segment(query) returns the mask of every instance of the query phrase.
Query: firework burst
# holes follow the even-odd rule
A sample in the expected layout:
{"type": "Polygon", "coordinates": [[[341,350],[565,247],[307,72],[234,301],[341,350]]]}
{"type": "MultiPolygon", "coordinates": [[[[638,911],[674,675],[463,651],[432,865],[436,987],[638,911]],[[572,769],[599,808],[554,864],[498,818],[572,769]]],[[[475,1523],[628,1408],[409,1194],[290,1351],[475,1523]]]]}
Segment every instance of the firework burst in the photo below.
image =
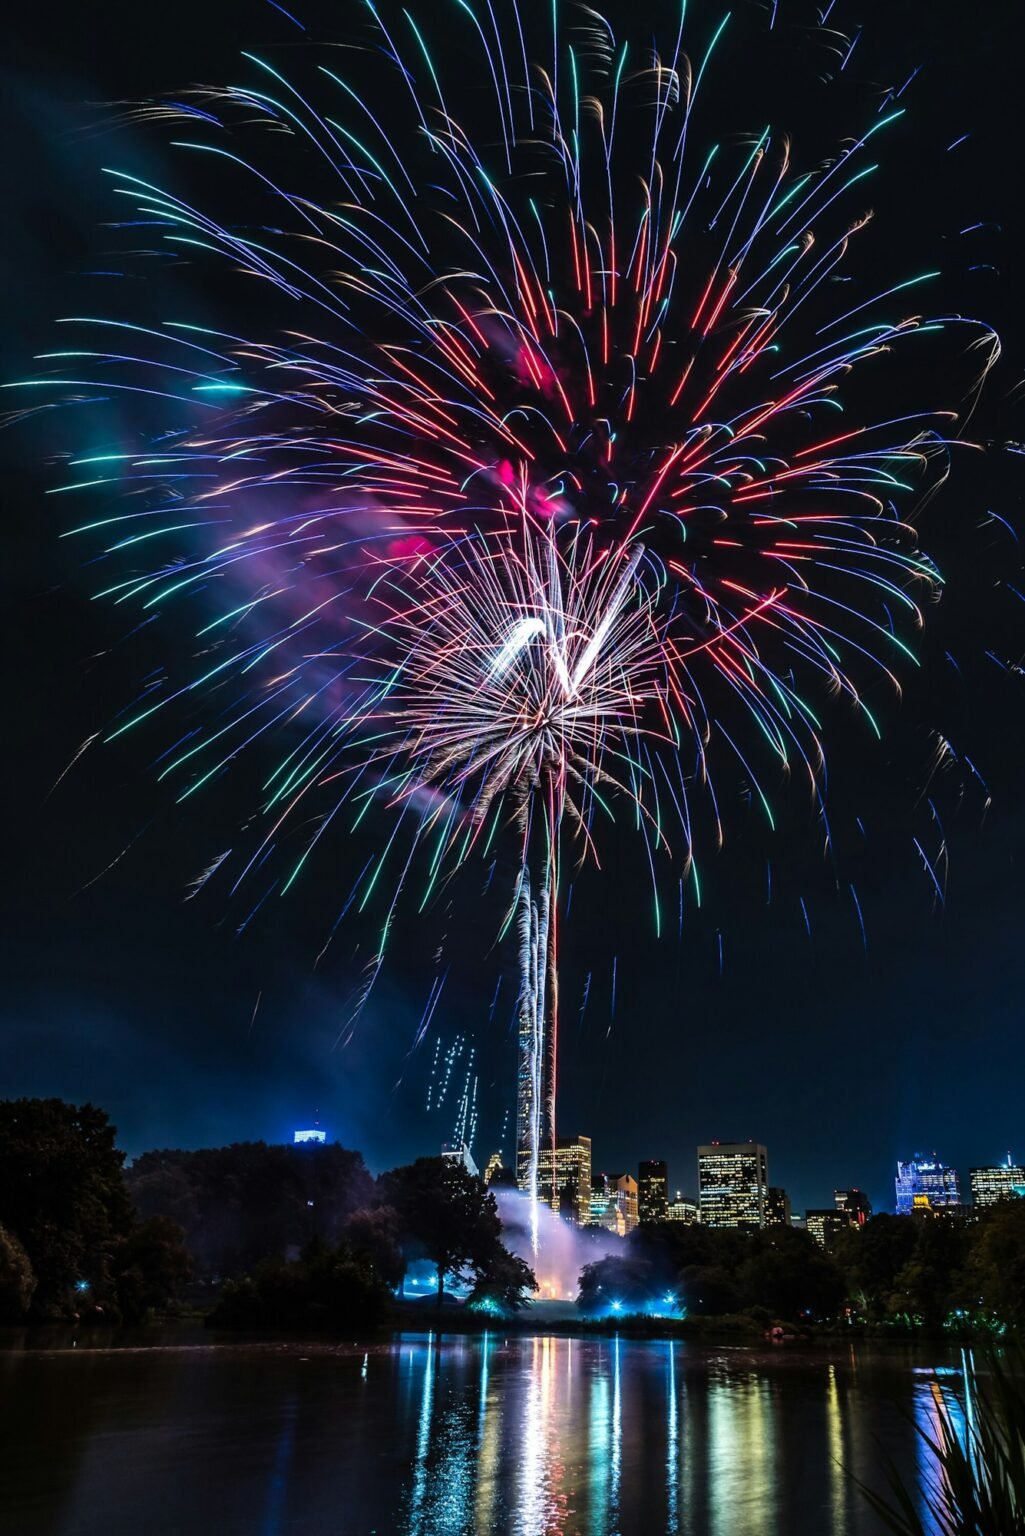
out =
{"type": "Polygon", "coordinates": [[[861,199],[875,149],[904,112],[885,109],[824,164],[802,168],[785,134],[767,126],[725,143],[707,138],[701,112],[728,17],[686,51],[683,12],[662,53],[641,50],[590,8],[456,5],[445,22],[368,1],[352,45],[296,79],[248,54],[249,83],[145,105],[135,116],[167,125],[196,167],[194,200],[115,172],[116,191],[165,251],[230,275],[224,321],[77,320],[103,343],[53,354],[58,376],[33,382],[81,401],[131,399],[145,438],[75,457],[69,486],[101,503],[71,531],[99,544],[100,596],[152,616],[182,611],[196,634],[109,734],[176,719],[160,772],[187,798],[259,744],[284,743],[265,785],[266,837],[235,871],[236,887],[301,812],[312,830],[281,883],[286,890],[343,813],[388,808],[386,845],[362,876],[366,904],[401,826],[410,840],[365,992],[378,972],[395,902],[416,850],[426,849],[427,888],[512,824],[518,837],[522,1039],[532,1039],[534,1184],[539,1103],[555,1099],[538,1060],[554,1051],[558,879],[563,818],[581,855],[594,848],[594,815],[625,792],[651,850],[669,849],[689,873],[703,826],[722,841],[715,763],[732,757],[771,824],[774,788],[796,768],[820,807],[823,754],[817,694],[844,696],[877,732],[862,680],[896,677],[940,579],[901,506],[942,472],[959,427],[950,399],[905,400],[899,357],[943,330],[976,348],[975,383],[996,354],[993,336],[956,316],[927,318],[914,307],[936,273],[895,272],[881,290],[840,284],[869,220],[861,199]],[[105,505],[114,483],[128,495],[115,511],[105,505]]]}

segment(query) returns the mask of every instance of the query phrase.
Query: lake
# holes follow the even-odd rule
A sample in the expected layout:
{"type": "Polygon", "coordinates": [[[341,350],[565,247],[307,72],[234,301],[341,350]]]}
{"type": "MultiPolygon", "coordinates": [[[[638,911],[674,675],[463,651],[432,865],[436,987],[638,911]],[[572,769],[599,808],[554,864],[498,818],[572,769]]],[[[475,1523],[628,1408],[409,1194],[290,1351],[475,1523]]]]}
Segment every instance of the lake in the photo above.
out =
{"type": "Polygon", "coordinates": [[[912,1472],[923,1455],[908,1416],[929,1425],[937,1389],[928,1358],[896,1349],[760,1350],[659,1341],[495,1333],[482,1336],[401,1332],[369,1346],[306,1342],[239,1344],[189,1332],[115,1344],[96,1334],[56,1348],[41,1335],[14,1336],[0,1351],[0,1531],[11,1536],[190,1536],[465,1536],[493,1532],[521,1536],[879,1536],[849,1473],[881,1484],[884,1453],[912,1472]]]}

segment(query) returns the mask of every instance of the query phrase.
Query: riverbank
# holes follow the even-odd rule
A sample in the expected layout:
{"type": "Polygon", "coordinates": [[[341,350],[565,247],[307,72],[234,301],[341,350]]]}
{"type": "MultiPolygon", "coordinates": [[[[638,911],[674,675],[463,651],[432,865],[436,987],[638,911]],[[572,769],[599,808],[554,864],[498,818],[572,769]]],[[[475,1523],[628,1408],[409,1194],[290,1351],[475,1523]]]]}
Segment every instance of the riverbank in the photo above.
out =
{"type": "Polygon", "coordinates": [[[472,1340],[498,1334],[509,1337],[612,1338],[818,1353],[859,1345],[931,1351],[981,1342],[979,1334],[942,1332],[883,1324],[809,1325],[767,1328],[762,1320],[743,1315],[671,1317],[636,1315],[584,1316],[572,1302],[535,1301],[518,1313],[495,1315],[452,1302],[439,1308],[428,1299],[396,1302],[378,1325],[296,1328],[224,1328],[211,1321],[211,1314],[197,1309],[129,1326],[82,1321],[0,1327],[0,1350],[64,1348],[156,1348],[227,1344],[364,1344],[375,1348],[400,1335],[444,1335],[472,1340]]]}
{"type": "Polygon", "coordinates": [[[796,1324],[789,1320],[776,1321],[742,1314],[672,1316],[610,1313],[600,1317],[583,1315],[572,1302],[532,1302],[520,1312],[498,1317],[457,1305],[436,1308],[431,1301],[397,1303],[390,1319],[394,1327],[477,1335],[497,1329],[512,1333],[569,1336],[619,1336],[640,1339],[796,1347],[859,1343],[907,1346],[957,1346],[992,1340],[992,1332],[969,1328],[933,1330],[901,1323],[833,1322],[796,1324]]]}

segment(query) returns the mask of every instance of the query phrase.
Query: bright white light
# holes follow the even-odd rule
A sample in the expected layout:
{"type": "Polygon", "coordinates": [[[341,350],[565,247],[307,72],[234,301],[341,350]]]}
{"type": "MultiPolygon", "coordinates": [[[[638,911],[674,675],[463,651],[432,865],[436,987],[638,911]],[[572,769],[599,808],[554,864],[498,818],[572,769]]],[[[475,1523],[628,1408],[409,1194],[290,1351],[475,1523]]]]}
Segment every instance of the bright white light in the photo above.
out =
{"type": "Polygon", "coordinates": [[[490,668],[493,675],[500,676],[505,673],[519,654],[534,637],[545,632],[545,623],[538,617],[524,618],[518,622],[490,668]]]}

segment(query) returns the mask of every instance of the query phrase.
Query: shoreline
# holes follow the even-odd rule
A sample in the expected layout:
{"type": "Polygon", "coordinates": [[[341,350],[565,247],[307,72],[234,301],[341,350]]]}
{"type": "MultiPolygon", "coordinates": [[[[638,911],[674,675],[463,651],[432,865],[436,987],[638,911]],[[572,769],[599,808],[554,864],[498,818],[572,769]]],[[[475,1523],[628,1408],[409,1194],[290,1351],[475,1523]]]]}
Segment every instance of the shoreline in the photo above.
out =
{"type": "Polygon", "coordinates": [[[792,1356],[816,1356],[859,1347],[898,1352],[960,1348],[978,1340],[948,1334],[848,1328],[840,1332],[819,1327],[775,1340],[755,1324],[748,1328],[725,1325],[717,1319],[590,1318],[521,1316],[495,1317],[445,1308],[440,1312],[417,1304],[399,1308],[379,1327],[352,1331],[210,1328],[202,1315],[158,1319],[130,1326],[47,1324],[0,1326],[0,1353],[135,1352],[182,1349],[251,1348],[379,1349],[410,1336],[445,1338],[537,1338],[624,1339],[632,1342],[677,1343],[693,1347],[792,1356]]]}

